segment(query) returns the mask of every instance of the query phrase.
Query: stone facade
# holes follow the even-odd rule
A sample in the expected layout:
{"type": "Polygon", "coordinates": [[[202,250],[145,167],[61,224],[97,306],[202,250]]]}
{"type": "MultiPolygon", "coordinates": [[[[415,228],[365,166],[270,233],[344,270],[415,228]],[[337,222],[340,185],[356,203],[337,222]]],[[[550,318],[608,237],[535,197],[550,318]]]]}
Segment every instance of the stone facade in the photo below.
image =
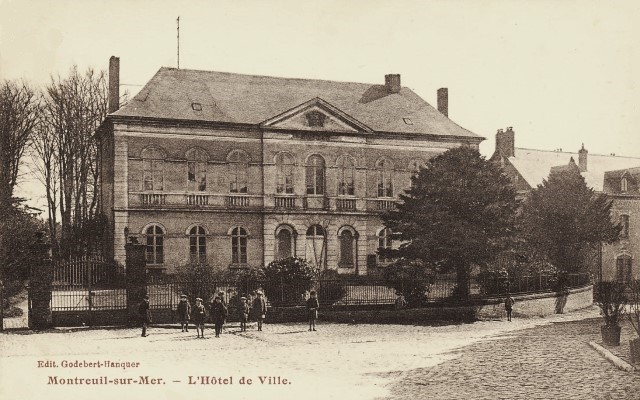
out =
{"type": "MultiPolygon", "coordinates": [[[[394,245],[387,237],[379,214],[394,205],[398,195],[410,185],[412,174],[431,157],[456,146],[465,145],[477,148],[482,138],[465,130],[463,135],[381,131],[371,128],[361,114],[357,119],[320,98],[332,96],[319,90],[315,97],[258,124],[223,121],[197,121],[163,117],[143,118],[135,115],[131,104],[110,115],[101,129],[102,193],[101,207],[110,224],[111,239],[107,251],[118,261],[124,263],[125,232],[147,245],[147,267],[169,273],[189,262],[204,262],[219,269],[261,266],[284,256],[298,256],[342,274],[363,274],[386,263],[375,254],[380,245],[394,245]]],[[[383,96],[399,96],[402,92],[398,75],[394,86],[383,96]]],[[[440,114],[445,131],[450,121],[440,114]]],[[[405,116],[403,124],[411,127],[412,120],[405,116]]],[[[255,92],[260,95],[260,85],[257,81],[255,92]]],[[[137,97],[146,96],[145,89],[137,97]]]]}

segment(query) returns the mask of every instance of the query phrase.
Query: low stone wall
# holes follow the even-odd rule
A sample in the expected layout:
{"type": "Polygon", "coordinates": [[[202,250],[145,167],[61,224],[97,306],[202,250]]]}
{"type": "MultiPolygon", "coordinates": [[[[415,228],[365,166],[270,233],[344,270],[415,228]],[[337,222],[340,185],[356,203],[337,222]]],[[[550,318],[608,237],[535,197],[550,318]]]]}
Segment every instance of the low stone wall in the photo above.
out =
{"type": "MultiPolygon", "coordinates": [[[[524,295],[513,295],[515,302],[513,308],[513,315],[524,317],[543,316],[574,311],[586,308],[593,304],[593,285],[582,288],[574,289],[569,290],[562,294],[553,292],[524,295]]],[[[503,318],[507,315],[504,309],[504,298],[487,299],[484,304],[478,311],[478,318],[503,318]]]]}

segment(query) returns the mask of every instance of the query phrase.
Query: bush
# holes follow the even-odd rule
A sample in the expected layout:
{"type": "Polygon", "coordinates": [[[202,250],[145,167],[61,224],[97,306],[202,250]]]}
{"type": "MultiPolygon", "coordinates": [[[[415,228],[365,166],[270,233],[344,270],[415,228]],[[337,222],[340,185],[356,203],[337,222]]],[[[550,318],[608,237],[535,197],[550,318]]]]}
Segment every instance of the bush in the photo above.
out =
{"type": "Polygon", "coordinates": [[[434,276],[424,263],[418,260],[412,261],[401,259],[386,267],[383,274],[383,277],[388,287],[402,293],[409,306],[413,307],[422,305],[425,301],[429,291],[430,287],[434,280],[434,276]]]}
{"type": "MultiPolygon", "coordinates": [[[[317,288],[318,292],[319,302],[327,304],[332,304],[340,300],[345,296],[346,292],[344,285],[344,281],[348,279],[334,270],[325,270],[322,274],[319,287],[317,288]]],[[[350,274],[345,277],[351,276],[350,274]]]]}
{"type": "Polygon", "coordinates": [[[226,272],[217,271],[213,268],[207,265],[197,264],[190,263],[177,268],[176,274],[177,278],[176,280],[180,294],[186,294],[190,300],[191,304],[195,304],[195,298],[202,298],[205,304],[213,299],[214,295],[219,291],[220,287],[227,279],[226,272]]]}
{"type": "Polygon", "coordinates": [[[616,281],[602,281],[595,284],[595,301],[602,311],[602,313],[606,326],[619,326],[619,322],[622,317],[627,301],[625,293],[625,285],[616,281]]]}
{"type": "Polygon", "coordinates": [[[268,264],[264,269],[265,284],[264,288],[267,296],[270,300],[272,304],[286,305],[295,304],[299,304],[305,291],[311,290],[314,280],[318,277],[319,273],[318,268],[308,263],[305,259],[291,257],[286,259],[276,260],[268,264]]]}

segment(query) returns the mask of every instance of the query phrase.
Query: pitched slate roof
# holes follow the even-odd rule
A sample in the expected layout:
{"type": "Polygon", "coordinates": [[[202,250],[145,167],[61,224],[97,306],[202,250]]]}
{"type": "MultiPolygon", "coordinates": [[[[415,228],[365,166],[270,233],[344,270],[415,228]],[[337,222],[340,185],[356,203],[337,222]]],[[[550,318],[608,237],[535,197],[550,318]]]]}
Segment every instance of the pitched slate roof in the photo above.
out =
{"type": "Polygon", "coordinates": [[[640,179],[640,165],[639,167],[622,169],[613,171],[606,171],[604,179],[604,191],[608,193],[618,193],[639,195],[638,194],[640,179]],[[621,182],[622,176],[627,176],[627,191],[622,193],[621,182]]]}
{"type": "MultiPolygon", "coordinates": [[[[533,189],[543,182],[548,176],[552,167],[567,165],[572,157],[575,161],[579,160],[578,152],[565,152],[541,150],[519,148],[515,148],[515,156],[507,158],[510,162],[533,189]]],[[[581,173],[585,180],[587,185],[597,191],[603,191],[603,186],[605,172],[615,170],[635,167],[640,165],[640,158],[592,154],[588,154],[587,159],[587,171],[581,173]]]]}
{"type": "Polygon", "coordinates": [[[132,100],[112,115],[123,116],[194,120],[234,123],[258,124],[315,98],[320,98],[374,130],[380,132],[414,133],[475,138],[479,141],[483,138],[461,127],[442,114],[405,86],[397,94],[389,93],[384,85],[304,79],[296,79],[170,68],[161,68],[155,75],[132,100]],[[192,103],[200,103],[202,111],[193,110],[192,103]],[[410,119],[411,125],[405,122],[405,118],[410,119]]]}

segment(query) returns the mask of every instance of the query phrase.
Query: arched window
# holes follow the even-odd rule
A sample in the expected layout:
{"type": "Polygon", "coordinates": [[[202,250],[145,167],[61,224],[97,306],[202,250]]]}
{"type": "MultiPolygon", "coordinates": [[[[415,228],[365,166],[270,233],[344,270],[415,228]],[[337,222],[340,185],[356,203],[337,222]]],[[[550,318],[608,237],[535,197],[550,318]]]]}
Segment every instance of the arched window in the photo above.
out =
{"type": "Polygon", "coordinates": [[[340,157],[337,162],[338,170],[338,195],[343,196],[353,196],[355,193],[355,166],[353,160],[349,157],[340,157]]]}
{"type": "Polygon", "coordinates": [[[323,158],[318,155],[313,155],[307,160],[306,173],[306,193],[310,195],[323,195],[325,191],[325,163],[323,158]]]}
{"type": "Polygon", "coordinates": [[[248,163],[249,161],[247,154],[239,150],[234,150],[228,155],[229,169],[229,193],[248,193],[247,178],[248,163]]]}
{"type": "Polygon", "coordinates": [[[146,248],[146,263],[149,265],[160,265],[164,263],[163,251],[164,243],[164,231],[160,226],[156,225],[151,225],[145,230],[146,248]]]}
{"type": "Polygon", "coordinates": [[[193,263],[196,263],[201,265],[206,264],[206,234],[204,228],[200,226],[195,226],[190,229],[189,233],[190,247],[190,258],[193,263]]]}
{"type": "Polygon", "coordinates": [[[143,167],[143,190],[148,191],[159,191],[163,190],[164,162],[164,155],[161,150],[151,147],[153,148],[147,148],[142,151],[143,167]]]}
{"type": "Polygon", "coordinates": [[[232,264],[241,265],[247,264],[247,240],[248,236],[246,230],[241,227],[237,227],[232,230],[231,236],[232,240],[232,264]]]}
{"type": "Polygon", "coordinates": [[[326,257],[326,234],[324,228],[321,226],[316,224],[309,227],[306,233],[306,249],[305,247],[306,258],[309,262],[318,267],[322,267],[325,265],[326,257]]]}
{"type": "Polygon", "coordinates": [[[292,156],[285,153],[281,153],[276,156],[276,192],[279,194],[294,194],[293,178],[294,164],[294,160],[292,156]]]}
{"type": "Polygon", "coordinates": [[[343,267],[350,268],[355,266],[355,259],[356,251],[355,247],[357,236],[351,229],[345,228],[339,233],[340,256],[339,259],[339,267],[343,267]]]}
{"type": "Polygon", "coordinates": [[[295,255],[295,233],[292,228],[286,225],[281,225],[276,231],[276,259],[283,259],[291,257],[295,255]]]}
{"type": "Polygon", "coordinates": [[[189,191],[206,191],[207,182],[206,169],[208,158],[207,154],[201,149],[194,148],[189,150],[186,155],[187,159],[187,187],[189,191]]]}
{"type": "Polygon", "coordinates": [[[633,278],[632,269],[632,258],[628,255],[622,255],[616,258],[616,277],[619,282],[624,283],[631,283],[633,278]]]}
{"type": "Polygon", "coordinates": [[[377,164],[377,172],[378,176],[377,181],[377,197],[393,197],[393,187],[392,180],[393,170],[393,166],[390,161],[384,159],[380,159],[377,164]]]}
{"type": "MultiPolygon", "coordinates": [[[[392,249],[392,239],[391,235],[392,233],[390,228],[385,228],[379,231],[378,238],[378,249],[392,249]]],[[[378,259],[382,263],[390,262],[392,260],[384,255],[380,255],[378,259]]]]}
{"type": "Polygon", "coordinates": [[[624,214],[620,216],[620,224],[622,228],[620,233],[620,237],[623,238],[628,238],[629,236],[630,219],[629,215],[624,214]]]}

